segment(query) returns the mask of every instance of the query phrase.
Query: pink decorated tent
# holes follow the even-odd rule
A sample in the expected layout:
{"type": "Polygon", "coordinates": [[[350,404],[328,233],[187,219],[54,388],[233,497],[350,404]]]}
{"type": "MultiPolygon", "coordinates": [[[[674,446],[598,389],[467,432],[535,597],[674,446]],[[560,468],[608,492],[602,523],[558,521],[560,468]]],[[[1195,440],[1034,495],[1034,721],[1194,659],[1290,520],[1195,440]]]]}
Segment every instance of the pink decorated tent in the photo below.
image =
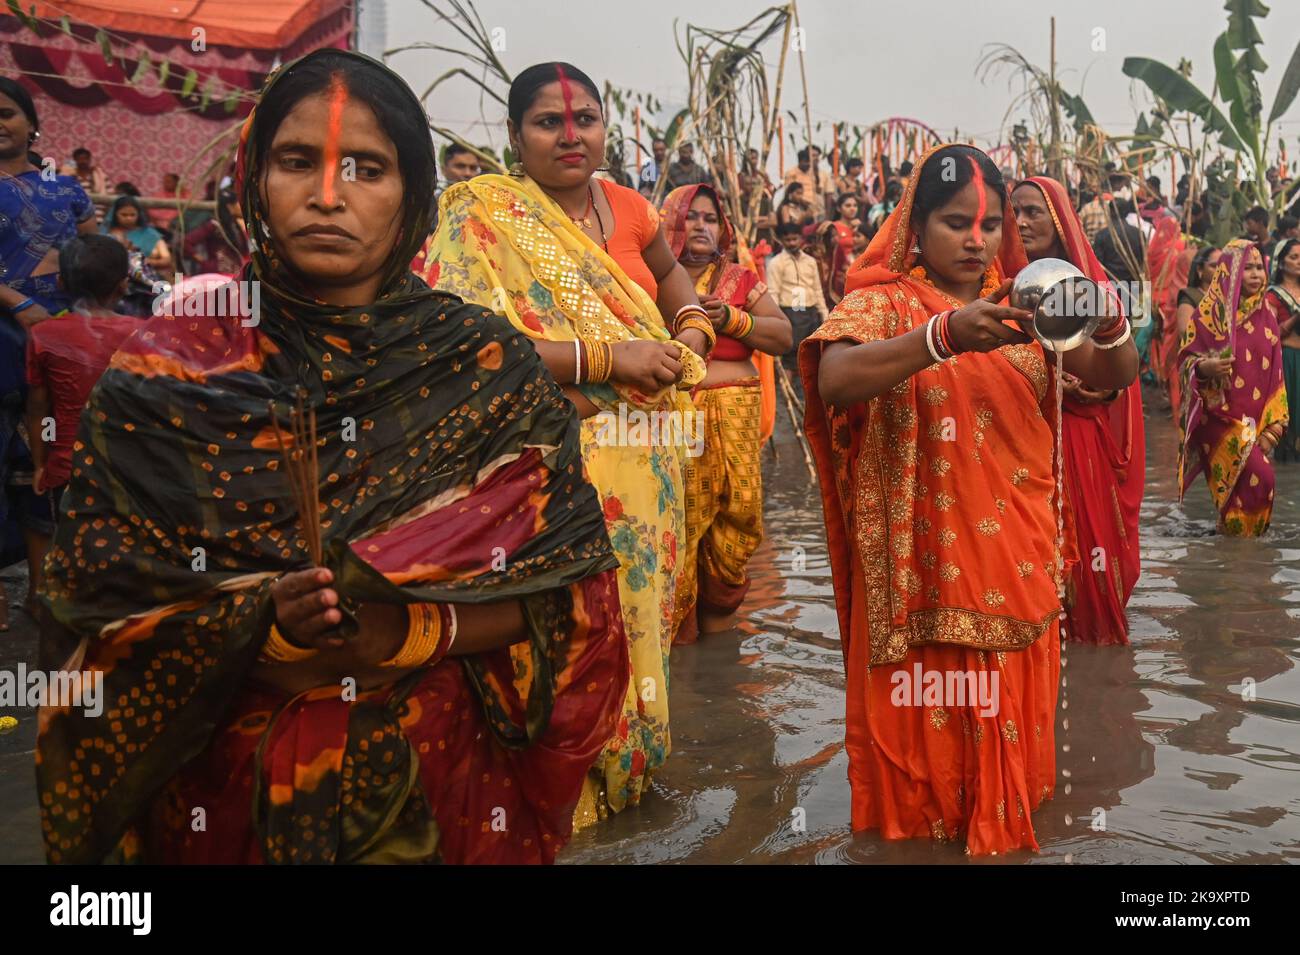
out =
{"type": "MultiPolygon", "coordinates": [[[[42,21],[37,33],[11,15],[0,16],[0,73],[14,77],[33,93],[42,124],[38,152],[65,164],[76,146],[89,147],[111,183],[129,179],[146,195],[159,194],[164,171],[182,172],[182,187],[200,194],[203,184],[196,180],[214,154],[203,150],[224,145],[251,106],[248,98],[233,94],[257,90],[273,66],[321,46],[348,47],[355,19],[351,0],[62,0],[34,3],[34,16],[42,21]],[[115,61],[109,65],[99,44],[108,41],[115,61]],[[164,80],[161,63],[168,63],[164,80]]],[[[24,12],[32,8],[31,0],[23,0],[24,12]]]]}

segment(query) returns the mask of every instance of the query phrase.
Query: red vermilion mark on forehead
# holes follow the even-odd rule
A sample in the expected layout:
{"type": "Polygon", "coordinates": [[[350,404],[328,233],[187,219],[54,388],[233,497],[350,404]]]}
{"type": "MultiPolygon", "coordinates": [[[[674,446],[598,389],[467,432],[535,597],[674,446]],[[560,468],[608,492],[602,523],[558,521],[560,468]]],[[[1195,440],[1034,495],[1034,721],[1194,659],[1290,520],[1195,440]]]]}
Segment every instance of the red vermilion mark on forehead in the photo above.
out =
{"type": "Polygon", "coordinates": [[[982,243],[982,224],[987,211],[987,198],[985,184],[979,164],[974,157],[968,157],[973,171],[973,182],[977,190],[978,198],[977,214],[972,229],[972,239],[977,245],[982,243]]]}
{"type": "Polygon", "coordinates": [[[341,74],[336,73],[331,77],[326,136],[322,161],[323,178],[322,193],[323,205],[330,206],[336,202],[335,187],[335,178],[339,171],[340,161],[340,143],[343,111],[347,101],[348,93],[341,74]]]}
{"type": "Polygon", "coordinates": [[[560,84],[564,103],[564,110],[565,136],[567,142],[576,139],[572,101],[573,97],[570,83],[563,67],[557,64],[556,69],[557,77],[560,84]]]}

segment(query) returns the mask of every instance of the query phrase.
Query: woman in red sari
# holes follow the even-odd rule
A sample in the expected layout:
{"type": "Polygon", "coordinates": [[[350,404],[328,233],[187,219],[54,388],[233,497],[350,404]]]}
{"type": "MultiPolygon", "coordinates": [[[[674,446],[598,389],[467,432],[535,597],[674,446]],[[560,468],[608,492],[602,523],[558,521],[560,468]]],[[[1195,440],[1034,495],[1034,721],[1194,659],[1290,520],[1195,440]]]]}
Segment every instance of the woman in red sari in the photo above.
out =
{"type": "MultiPolygon", "coordinates": [[[[984,153],[970,146],[936,146],[921,159],[899,204],[850,272],[846,297],[801,349],[800,368],[808,397],[806,429],[817,460],[847,675],[846,734],[854,830],[879,830],[883,837],[962,840],[973,856],[1038,847],[1029,814],[1054,790],[1054,726],[1059,666],[1060,516],[1053,474],[1054,402],[1044,350],[1008,321],[1026,321],[1029,313],[998,304],[1025,260],[1000,172],[984,153]]],[[[1137,373],[1137,354],[1131,343],[1102,353],[1087,343],[1066,355],[1065,367],[1097,388],[1127,387],[1137,373]]]]}
{"type": "Polygon", "coordinates": [[[859,224],[859,203],[855,194],[841,194],[836,203],[836,218],[828,225],[833,234],[832,245],[829,251],[829,264],[826,293],[828,303],[835,304],[843,297],[848,269],[854,259],[854,244],[856,231],[859,224]]]}
{"type": "Polygon", "coordinates": [[[1180,342],[1176,319],[1178,293],[1187,285],[1191,261],[1196,251],[1188,248],[1180,227],[1180,220],[1165,210],[1154,221],[1154,232],[1147,247],[1147,264],[1152,292],[1152,304],[1158,324],[1150,346],[1151,365],[1158,382],[1165,390],[1171,404],[1173,417],[1177,418],[1181,394],[1181,384],[1178,369],[1178,354],[1180,342]]]}
{"type": "MultiPolygon", "coordinates": [[[[1065,382],[1063,429],[1064,474],[1079,557],[1067,582],[1068,638],[1095,644],[1128,644],[1128,627],[1124,610],[1140,572],[1138,521],[1144,486],[1145,442],[1141,385],[1137,381],[1120,391],[1097,391],[1070,377],[1065,382]]],[[[1048,177],[1032,177],[1018,186],[1011,197],[1019,233],[1029,261],[1052,256],[1069,261],[1097,283],[1107,284],[1106,276],[1085,235],[1063,185],[1048,177]]]]}

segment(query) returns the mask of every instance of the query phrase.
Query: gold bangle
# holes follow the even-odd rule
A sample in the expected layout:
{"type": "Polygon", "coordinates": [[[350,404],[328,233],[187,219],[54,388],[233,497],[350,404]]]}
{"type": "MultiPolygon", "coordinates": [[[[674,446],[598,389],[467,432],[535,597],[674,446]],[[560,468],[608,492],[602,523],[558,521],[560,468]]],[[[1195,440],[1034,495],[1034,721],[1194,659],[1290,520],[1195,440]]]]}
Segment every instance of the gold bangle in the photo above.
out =
{"type": "Polygon", "coordinates": [[[687,305],[679,309],[672,324],[673,336],[677,335],[695,320],[708,324],[712,328],[712,321],[707,312],[701,305],[687,305]]]}
{"type": "Polygon", "coordinates": [[[716,343],[716,337],[717,333],[711,321],[691,313],[680,320],[677,326],[676,335],[679,336],[688,329],[696,329],[701,331],[705,336],[708,343],[708,350],[712,349],[716,343]]]}
{"type": "Polygon", "coordinates": [[[700,304],[688,304],[683,306],[676,312],[672,326],[674,334],[679,331],[685,318],[692,315],[697,315],[708,321],[708,314],[700,304]]]}
{"type": "Polygon", "coordinates": [[[277,663],[289,663],[302,661],[313,656],[318,652],[318,648],[312,647],[302,647],[289,642],[283,635],[277,625],[273,623],[261,651],[260,656],[266,660],[277,663]]]}
{"type": "Polygon", "coordinates": [[[585,339],[579,339],[584,353],[584,383],[599,383],[608,381],[612,372],[613,363],[612,344],[604,341],[593,341],[585,339]]]}
{"type": "Polygon", "coordinates": [[[427,662],[437,650],[442,636],[442,621],[436,605],[421,603],[407,604],[408,618],[408,631],[401,648],[390,658],[379,663],[380,667],[407,668],[419,666],[427,662]]]}
{"type": "Polygon", "coordinates": [[[613,346],[611,342],[596,342],[597,362],[598,373],[595,380],[602,382],[608,382],[612,376],[613,362],[613,346]]]}

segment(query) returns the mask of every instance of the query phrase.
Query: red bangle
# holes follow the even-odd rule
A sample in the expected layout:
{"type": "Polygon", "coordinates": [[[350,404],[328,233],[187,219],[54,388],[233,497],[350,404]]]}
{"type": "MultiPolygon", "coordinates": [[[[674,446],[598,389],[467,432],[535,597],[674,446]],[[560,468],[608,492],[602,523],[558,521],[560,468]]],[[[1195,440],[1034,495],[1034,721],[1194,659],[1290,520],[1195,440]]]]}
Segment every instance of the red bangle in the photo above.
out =
{"type": "Polygon", "coordinates": [[[1095,340],[1099,339],[1104,343],[1107,339],[1117,337],[1122,333],[1125,327],[1125,317],[1121,314],[1111,325],[1105,329],[1099,331],[1092,336],[1095,340]]]}
{"type": "Polygon", "coordinates": [[[951,354],[955,356],[958,352],[949,331],[949,321],[953,313],[951,309],[942,314],[939,324],[939,331],[943,347],[951,354]]]}

